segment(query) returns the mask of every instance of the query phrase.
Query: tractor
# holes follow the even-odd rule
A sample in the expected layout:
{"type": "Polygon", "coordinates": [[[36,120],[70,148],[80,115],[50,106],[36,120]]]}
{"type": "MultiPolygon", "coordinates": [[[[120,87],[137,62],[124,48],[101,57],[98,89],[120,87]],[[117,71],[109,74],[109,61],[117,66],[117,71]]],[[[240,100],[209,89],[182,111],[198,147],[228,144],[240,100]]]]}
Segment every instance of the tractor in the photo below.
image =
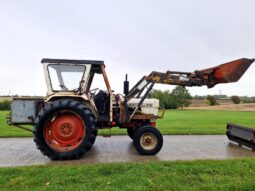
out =
{"type": "Polygon", "coordinates": [[[160,151],[163,145],[163,136],[156,127],[156,120],[161,117],[158,116],[159,104],[159,100],[147,98],[155,83],[174,85],[189,86],[201,86],[206,85],[209,89],[219,83],[226,83],[238,81],[254,60],[243,58],[211,68],[192,72],[184,72],[168,71],[164,73],[154,71],[147,76],[144,76],[129,90],[129,82],[126,75],[123,94],[115,94],[111,87],[106,74],[104,61],[85,60],[50,59],[46,58],[41,60],[43,66],[47,88],[47,97],[17,97],[12,100],[9,124],[33,132],[34,142],[43,155],[47,156],[53,160],[68,160],[80,158],[89,151],[95,142],[99,129],[110,129],[113,127],[126,128],[129,136],[133,141],[134,146],[138,153],[142,155],[155,155],[160,151]],[[102,75],[106,90],[98,88],[92,88],[92,83],[96,75],[102,75]],[[33,130],[26,127],[26,125],[33,125],[33,130]]]}

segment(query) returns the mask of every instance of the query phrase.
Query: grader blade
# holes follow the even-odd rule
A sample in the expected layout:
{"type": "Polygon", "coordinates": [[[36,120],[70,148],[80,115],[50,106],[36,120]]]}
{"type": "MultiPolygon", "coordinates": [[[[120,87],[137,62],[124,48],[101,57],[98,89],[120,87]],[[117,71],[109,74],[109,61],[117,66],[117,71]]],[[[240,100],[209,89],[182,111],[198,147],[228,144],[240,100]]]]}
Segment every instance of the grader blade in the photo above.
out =
{"type": "Polygon", "coordinates": [[[255,149],[255,129],[241,126],[240,125],[230,124],[231,123],[227,124],[226,134],[229,140],[238,143],[240,146],[243,145],[250,148],[255,149]]]}

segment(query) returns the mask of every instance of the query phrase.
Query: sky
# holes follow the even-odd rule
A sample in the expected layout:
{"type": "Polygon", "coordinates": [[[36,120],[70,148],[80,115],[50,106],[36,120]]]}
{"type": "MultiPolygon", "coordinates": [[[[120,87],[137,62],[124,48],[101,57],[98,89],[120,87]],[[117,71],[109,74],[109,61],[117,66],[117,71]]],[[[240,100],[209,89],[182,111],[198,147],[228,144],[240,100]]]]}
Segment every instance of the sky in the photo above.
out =
{"type": "MultiPolygon", "coordinates": [[[[114,0],[78,0],[74,1],[62,0],[0,0],[0,95],[16,94],[23,95],[46,95],[47,90],[41,62],[41,58],[80,59],[101,60],[105,62],[107,74],[113,90],[122,94],[125,74],[129,73],[130,86],[134,85],[142,76],[147,75],[153,70],[163,72],[169,70],[190,72],[196,70],[210,67],[243,57],[250,58],[255,57],[255,0],[180,0],[176,1],[166,0],[130,0],[126,1],[114,0]]],[[[230,95],[255,96],[255,62],[237,83],[218,85],[211,89],[204,87],[196,87],[188,88],[192,95],[223,94],[230,95]]],[[[155,89],[172,90],[175,86],[163,85],[156,85],[155,89]]],[[[96,82],[100,88],[101,82],[96,82]]]]}

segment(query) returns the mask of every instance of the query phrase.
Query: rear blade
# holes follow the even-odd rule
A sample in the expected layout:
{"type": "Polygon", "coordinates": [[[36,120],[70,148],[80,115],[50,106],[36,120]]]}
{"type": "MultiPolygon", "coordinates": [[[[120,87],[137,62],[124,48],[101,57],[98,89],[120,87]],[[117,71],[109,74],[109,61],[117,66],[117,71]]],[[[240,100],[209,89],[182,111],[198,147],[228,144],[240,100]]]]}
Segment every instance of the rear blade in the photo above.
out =
{"type": "Polygon", "coordinates": [[[227,124],[227,129],[226,134],[229,139],[230,140],[239,144],[239,145],[243,145],[249,147],[253,149],[255,149],[255,129],[241,126],[239,125],[231,124],[227,124]]]}

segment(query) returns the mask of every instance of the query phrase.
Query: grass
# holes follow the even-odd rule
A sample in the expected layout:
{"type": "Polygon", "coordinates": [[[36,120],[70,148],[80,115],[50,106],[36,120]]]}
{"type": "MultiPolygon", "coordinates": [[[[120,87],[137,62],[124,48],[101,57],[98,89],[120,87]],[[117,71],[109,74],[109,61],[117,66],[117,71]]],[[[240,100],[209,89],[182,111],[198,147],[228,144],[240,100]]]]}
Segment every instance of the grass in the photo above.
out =
{"type": "Polygon", "coordinates": [[[225,111],[221,111],[199,110],[171,110],[167,111],[163,119],[158,120],[157,125],[163,134],[199,134],[197,135],[204,134],[225,134],[226,127],[226,123],[230,122],[236,124],[238,124],[250,127],[255,127],[255,112],[247,112],[225,111]]]}
{"type": "MultiPolygon", "coordinates": [[[[164,118],[157,121],[157,126],[163,134],[185,134],[187,135],[192,134],[201,135],[220,134],[224,134],[226,127],[226,123],[229,122],[246,126],[251,127],[255,127],[255,112],[245,112],[223,111],[195,110],[167,110],[165,114],[164,118]]],[[[0,137],[29,137],[33,135],[29,132],[10,126],[6,122],[6,117],[9,112],[5,111],[0,111],[0,137]]],[[[112,128],[111,133],[114,135],[123,135],[127,134],[125,129],[112,128]]],[[[109,130],[103,130],[100,134],[109,134],[110,132],[109,130]]]]}
{"type": "Polygon", "coordinates": [[[32,133],[25,131],[21,129],[19,129],[13,126],[9,126],[7,123],[7,119],[6,118],[9,113],[9,111],[0,111],[0,137],[31,137],[32,135],[32,133]]]}
{"type": "MultiPolygon", "coordinates": [[[[176,190],[185,190],[189,191],[193,190],[197,191],[202,190],[228,190],[232,191],[237,190],[255,190],[255,159],[239,159],[237,160],[229,160],[219,161],[211,160],[199,161],[161,162],[114,164],[80,165],[52,165],[38,166],[22,167],[0,168],[0,190],[22,190],[83,190],[104,191],[135,190],[142,191],[151,190],[155,191],[176,190]]],[[[159,128],[163,134],[225,134],[225,122],[230,122],[244,125],[252,127],[255,123],[255,113],[249,112],[215,111],[189,110],[172,110],[166,112],[164,119],[160,119],[157,123],[159,128]]],[[[24,137],[31,136],[31,133],[7,125],[5,119],[8,112],[1,111],[0,114],[0,137],[24,137]]],[[[126,130],[113,129],[112,134],[125,134],[126,130]]]]}
{"type": "Polygon", "coordinates": [[[78,165],[58,165],[4,168],[0,168],[0,190],[76,190],[85,190],[102,191],[107,190],[115,191],[136,190],[140,191],[151,190],[155,191],[178,190],[185,190],[189,191],[194,190],[228,190],[232,191],[237,190],[254,190],[255,186],[255,159],[243,159],[241,160],[207,161],[173,162],[169,162],[122,164],[78,165]]]}

